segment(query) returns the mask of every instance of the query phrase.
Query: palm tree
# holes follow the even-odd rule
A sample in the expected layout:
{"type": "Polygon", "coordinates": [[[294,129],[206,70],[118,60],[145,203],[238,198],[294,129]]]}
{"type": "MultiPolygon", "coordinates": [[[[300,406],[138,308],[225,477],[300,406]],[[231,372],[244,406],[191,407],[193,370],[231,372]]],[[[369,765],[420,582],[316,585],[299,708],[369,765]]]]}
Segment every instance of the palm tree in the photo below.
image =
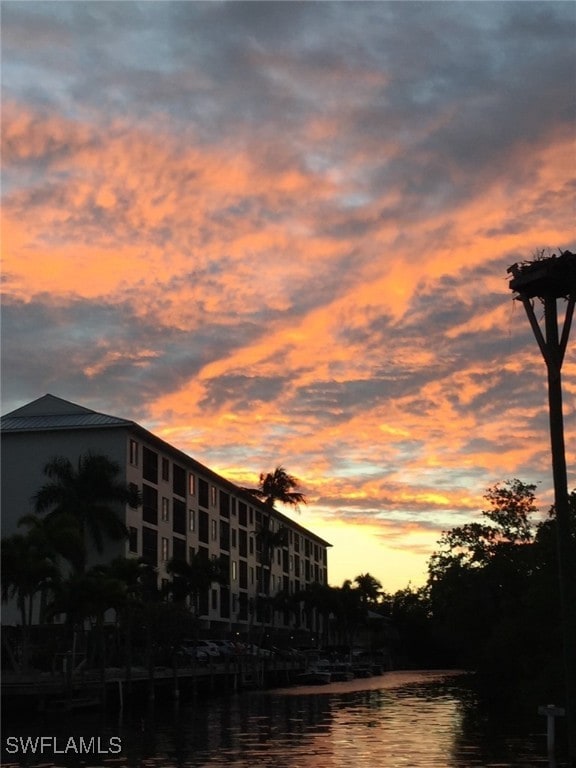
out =
{"type": "Polygon", "coordinates": [[[27,536],[32,544],[46,551],[56,564],[62,566],[60,560],[64,559],[76,570],[80,570],[82,566],[83,543],[78,525],[75,519],[69,515],[65,515],[41,517],[35,514],[26,514],[18,522],[19,527],[27,526],[27,536]]]}
{"type": "Polygon", "coordinates": [[[140,617],[140,626],[147,626],[150,618],[149,608],[154,606],[155,598],[159,596],[157,586],[157,575],[155,569],[142,558],[135,558],[117,557],[106,568],[109,576],[120,581],[123,586],[123,594],[121,599],[114,604],[118,628],[120,633],[120,643],[126,671],[127,690],[131,692],[132,678],[133,648],[134,631],[140,617]],[[146,620],[142,621],[144,615],[146,620]]]}
{"type": "Polygon", "coordinates": [[[169,590],[174,602],[183,604],[187,598],[191,597],[191,605],[194,615],[198,617],[200,610],[200,596],[205,594],[213,583],[224,585],[229,585],[229,575],[225,565],[225,561],[220,558],[216,559],[210,559],[204,554],[197,552],[191,556],[190,562],[181,559],[173,558],[168,561],[166,568],[167,573],[173,576],[169,586],[169,590]]]}
{"type": "Polygon", "coordinates": [[[255,496],[262,501],[271,510],[275,509],[275,502],[279,501],[283,504],[291,506],[298,512],[300,504],[307,504],[306,499],[304,494],[299,491],[300,485],[299,481],[293,476],[287,473],[284,467],[278,465],[273,472],[265,473],[261,473],[259,477],[259,484],[257,488],[244,488],[244,490],[255,496]]]}
{"type": "Polygon", "coordinates": [[[118,505],[128,505],[134,508],[140,505],[139,493],[134,486],[128,486],[119,480],[120,465],[106,456],[89,453],[80,456],[76,468],[67,457],[54,457],[46,465],[43,472],[50,479],[34,496],[35,508],[38,513],[47,513],[49,518],[65,518],[74,520],[80,531],[82,545],[75,566],[76,571],[84,571],[86,566],[86,554],[87,538],[91,541],[99,554],[103,553],[105,540],[119,541],[127,536],[127,530],[118,513],[118,505]]]}
{"type": "Polygon", "coordinates": [[[359,590],[352,587],[352,581],[348,579],[343,582],[342,586],[336,589],[334,607],[335,629],[340,636],[342,642],[352,647],[357,629],[361,624],[365,616],[365,612],[361,602],[361,596],[359,590]]]}
{"type": "Polygon", "coordinates": [[[365,573],[355,577],[354,582],[359,593],[363,604],[366,607],[371,604],[375,604],[382,593],[382,586],[381,582],[369,573],[365,573]]]}
{"type": "MultiPolygon", "coordinates": [[[[261,500],[271,512],[275,509],[276,502],[291,506],[298,512],[301,504],[307,504],[305,495],[299,491],[300,485],[299,481],[287,472],[284,467],[279,465],[270,473],[260,473],[258,488],[244,488],[244,490],[261,500]]],[[[263,515],[261,523],[257,532],[257,537],[260,544],[261,553],[263,592],[268,598],[270,591],[271,572],[275,550],[286,544],[287,530],[282,527],[275,531],[270,528],[270,515],[263,515]]]]}
{"type": "Polygon", "coordinates": [[[326,584],[322,584],[318,582],[313,582],[296,594],[296,598],[303,606],[304,613],[307,618],[308,630],[312,629],[313,619],[314,614],[322,620],[317,623],[318,641],[319,646],[329,644],[330,628],[330,621],[331,617],[336,617],[340,604],[340,589],[326,584]]]}
{"type": "Polygon", "coordinates": [[[48,547],[28,534],[26,535],[17,533],[2,539],[1,543],[2,583],[1,596],[3,603],[15,599],[21,617],[22,633],[22,665],[25,670],[28,663],[29,632],[33,619],[35,599],[36,595],[48,589],[53,589],[59,578],[59,572],[48,547]]]}
{"type": "Polygon", "coordinates": [[[288,531],[286,527],[282,526],[275,531],[270,528],[270,520],[266,516],[258,529],[256,535],[262,569],[262,577],[261,590],[266,596],[270,595],[272,567],[276,550],[286,545],[288,531]]]}

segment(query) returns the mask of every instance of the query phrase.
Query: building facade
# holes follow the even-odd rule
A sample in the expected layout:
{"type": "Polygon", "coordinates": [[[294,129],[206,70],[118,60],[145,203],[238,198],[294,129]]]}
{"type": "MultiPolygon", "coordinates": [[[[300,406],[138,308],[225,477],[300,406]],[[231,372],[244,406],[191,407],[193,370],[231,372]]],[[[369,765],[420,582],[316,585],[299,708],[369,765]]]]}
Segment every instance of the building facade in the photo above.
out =
{"type": "MultiPolygon", "coordinates": [[[[46,395],[2,417],[2,480],[1,484],[2,536],[16,532],[19,518],[33,511],[33,494],[47,481],[42,469],[54,456],[62,456],[74,461],[88,452],[107,456],[121,467],[121,481],[138,486],[142,497],[142,507],[118,510],[130,534],[126,541],[108,543],[103,556],[92,553],[92,562],[109,561],[118,556],[140,557],[157,569],[159,583],[167,580],[166,565],[171,558],[189,561],[197,552],[211,558],[221,558],[229,572],[229,584],[222,586],[214,584],[201,602],[200,613],[204,628],[215,633],[244,633],[259,622],[258,597],[274,595],[281,591],[292,595],[313,583],[328,584],[328,543],[277,510],[271,510],[250,494],[132,421],[100,413],[51,395],[46,395]],[[263,566],[262,538],[258,533],[263,526],[272,532],[284,529],[283,543],[272,551],[272,562],[263,566]]],[[[279,628],[318,631],[318,617],[287,610],[275,613],[275,625],[279,628]]]]}

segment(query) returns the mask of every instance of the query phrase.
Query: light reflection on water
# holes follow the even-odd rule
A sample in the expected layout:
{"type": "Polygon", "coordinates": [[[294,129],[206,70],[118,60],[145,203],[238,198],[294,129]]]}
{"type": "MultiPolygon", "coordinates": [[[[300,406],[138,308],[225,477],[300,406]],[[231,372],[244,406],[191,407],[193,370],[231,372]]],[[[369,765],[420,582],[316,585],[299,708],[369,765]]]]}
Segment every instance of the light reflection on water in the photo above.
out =
{"type": "MultiPolygon", "coordinates": [[[[474,768],[536,768],[549,765],[545,756],[545,736],[541,733],[517,737],[490,734],[479,717],[476,699],[462,678],[448,674],[421,672],[390,672],[383,676],[316,687],[291,688],[264,692],[248,692],[180,706],[177,712],[169,706],[157,706],[152,720],[145,715],[104,726],[100,732],[121,737],[123,750],[120,758],[100,761],[102,765],[136,768],[202,768],[206,766],[233,766],[237,768],[474,768]]],[[[65,728],[66,735],[86,733],[86,725],[70,721],[65,728]]],[[[81,764],[59,759],[56,764],[67,767],[81,764]]]]}

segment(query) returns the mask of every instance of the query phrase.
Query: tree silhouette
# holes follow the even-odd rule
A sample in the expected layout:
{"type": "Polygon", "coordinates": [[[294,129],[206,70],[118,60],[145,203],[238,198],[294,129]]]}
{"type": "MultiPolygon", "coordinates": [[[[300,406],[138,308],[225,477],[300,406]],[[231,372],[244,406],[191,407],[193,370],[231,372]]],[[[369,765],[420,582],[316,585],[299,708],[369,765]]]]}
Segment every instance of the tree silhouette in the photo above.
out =
{"type": "Polygon", "coordinates": [[[375,604],[382,592],[382,586],[381,582],[369,573],[364,573],[355,577],[354,582],[359,593],[362,602],[366,607],[370,604],[375,604]]]}
{"type": "Polygon", "coordinates": [[[197,552],[191,556],[190,562],[172,557],[168,562],[166,568],[167,573],[173,577],[168,588],[174,602],[184,604],[188,598],[191,598],[191,605],[194,615],[198,616],[200,612],[200,601],[201,595],[206,593],[213,583],[225,586],[229,584],[229,573],[222,558],[210,559],[204,554],[197,552]]]}
{"type": "Polygon", "coordinates": [[[119,507],[126,504],[134,508],[140,505],[139,493],[135,488],[119,481],[120,465],[105,456],[88,453],[79,457],[76,468],[68,458],[60,456],[54,457],[45,465],[44,472],[49,479],[34,496],[35,509],[37,513],[46,514],[48,518],[63,518],[75,521],[80,531],[82,544],[75,565],[78,571],[85,571],[87,539],[91,541],[99,554],[103,553],[105,540],[119,541],[127,537],[127,529],[119,514],[119,507]]]}
{"type": "Polygon", "coordinates": [[[273,472],[261,473],[259,477],[259,484],[257,488],[245,488],[245,490],[259,499],[264,502],[269,509],[275,509],[275,503],[279,502],[286,505],[291,506],[297,511],[299,511],[300,504],[307,504],[306,499],[304,494],[299,491],[300,485],[299,481],[293,476],[287,473],[284,467],[278,465],[273,472]]]}

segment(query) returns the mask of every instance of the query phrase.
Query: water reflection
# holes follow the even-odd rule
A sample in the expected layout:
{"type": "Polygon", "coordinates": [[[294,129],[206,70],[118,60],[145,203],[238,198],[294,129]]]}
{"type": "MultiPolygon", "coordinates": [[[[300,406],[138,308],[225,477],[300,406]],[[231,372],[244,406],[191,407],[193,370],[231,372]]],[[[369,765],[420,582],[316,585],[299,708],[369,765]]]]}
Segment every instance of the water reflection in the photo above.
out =
{"type": "MultiPolygon", "coordinates": [[[[201,768],[205,766],[233,766],[237,768],[431,768],[534,768],[547,765],[544,732],[512,736],[505,731],[495,734],[481,709],[473,690],[462,676],[421,673],[392,672],[380,677],[333,684],[317,688],[310,687],[238,694],[180,706],[177,710],[157,704],[154,712],[127,716],[119,723],[96,723],[77,718],[61,726],[67,736],[93,733],[96,726],[104,736],[121,736],[123,753],[115,759],[104,758],[99,761],[103,765],[155,768],[201,768]]],[[[55,761],[58,766],[70,767],[87,763],[72,757],[55,761]]],[[[35,765],[34,761],[21,761],[18,765],[35,765]]],[[[46,723],[37,732],[48,732],[46,723]]]]}

